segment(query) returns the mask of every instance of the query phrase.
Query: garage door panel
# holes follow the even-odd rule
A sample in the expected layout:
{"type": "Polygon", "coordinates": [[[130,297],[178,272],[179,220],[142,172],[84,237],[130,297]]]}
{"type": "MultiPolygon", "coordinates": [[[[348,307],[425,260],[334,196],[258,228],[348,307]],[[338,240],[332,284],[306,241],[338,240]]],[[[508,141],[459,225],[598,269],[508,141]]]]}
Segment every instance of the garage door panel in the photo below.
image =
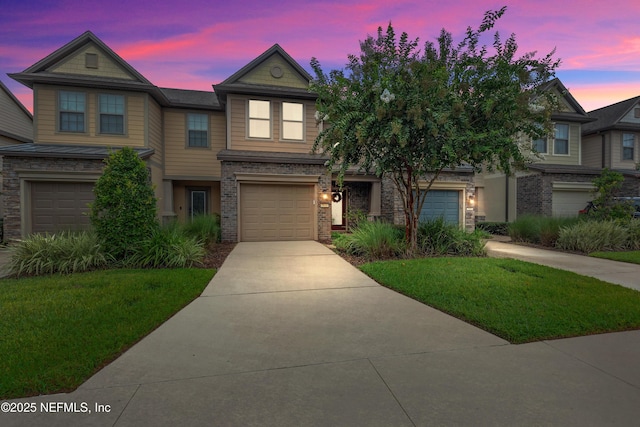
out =
{"type": "Polygon", "coordinates": [[[313,211],[314,189],[314,185],[266,184],[241,184],[240,191],[240,225],[242,241],[289,240],[310,240],[314,238],[314,218],[313,211]]]}
{"type": "Polygon", "coordinates": [[[37,233],[48,232],[55,232],[65,230],[76,230],[89,228],[90,222],[87,214],[89,210],[87,205],[94,200],[93,183],[83,182],[31,182],[31,232],[37,233]]]}
{"type": "Polygon", "coordinates": [[[422,221],[434,220],[442,216],[447,223],[459,224],[459,191],[455,190],[432,190],[428,192],[419,219],[422,221]]]}
{"type": "Polygon", "coordinates": [[[586,206],[588,202],[593,199],[593,194],[589,191],[554,190],[552,194],[552,215],[558,217],[573,217],[578,216],[578,212],[586,206]]]}

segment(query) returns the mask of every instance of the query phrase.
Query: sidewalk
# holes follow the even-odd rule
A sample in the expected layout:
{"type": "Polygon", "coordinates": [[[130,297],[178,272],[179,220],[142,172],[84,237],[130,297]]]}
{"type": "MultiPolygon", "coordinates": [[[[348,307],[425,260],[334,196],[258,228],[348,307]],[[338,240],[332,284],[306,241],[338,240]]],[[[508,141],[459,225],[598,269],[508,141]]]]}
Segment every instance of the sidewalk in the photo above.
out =
{"type": "Polygon", "coordinates": [[[640,265],[609,260],[551,250],[547,250],[504,242],[489,240],[486,245],[487,253],[491,257],[512,258],[570,271],[583,275],[597,278],[607,282],[617,284],[634,289],[640,290],[640,265]]]}
{"type": "Polygon", "coordinates": [[[570,426],[636,425],[640,415],[640,331],[513,345],[489,333],[383,287],[317,242],[238,243],[202,295],[72,393],[19,399],[11,403],[36,406],[36,413],[0,413],[1,426],[243,426],[395,426],[467,425],[480,426],[547,425],[570,426]],[[78,409],[44,413],[41,403],[56,408],[78,409]]]}

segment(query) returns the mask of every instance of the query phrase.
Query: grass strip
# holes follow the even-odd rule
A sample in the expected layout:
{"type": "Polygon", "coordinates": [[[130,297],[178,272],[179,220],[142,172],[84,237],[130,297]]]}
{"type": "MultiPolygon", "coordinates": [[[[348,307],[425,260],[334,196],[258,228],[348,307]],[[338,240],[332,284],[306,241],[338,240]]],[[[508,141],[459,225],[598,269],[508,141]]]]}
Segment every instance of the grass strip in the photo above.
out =
{"type": "Polygon", "coordinates": [[[110,270],[66,275],[0,280],[0,311],[2,318],[0,325],[0,399],[12,398],[69,391],[73,390],[103,366],[110,362],[201,294],[216,270],[194,269],[172,269],[168,270],[110,270]]]}
{"type": "Polygon", "coordinates": [[[381,284],[419,301],[459,318],[514,343],[518,343],[636,329],[640,328],[640,292],[573,273],[535,264],[509,259],[477,258],[427,258],[411,260],[374,262],[361,266],[361,270],[381,284]]]}
{"type": "Polygon", "coordinates": [[[640,251],[626,251],[622,252],[596,252],[589,254],[589,256],[606,259],[636,264],[640,264],[640,251]]]}

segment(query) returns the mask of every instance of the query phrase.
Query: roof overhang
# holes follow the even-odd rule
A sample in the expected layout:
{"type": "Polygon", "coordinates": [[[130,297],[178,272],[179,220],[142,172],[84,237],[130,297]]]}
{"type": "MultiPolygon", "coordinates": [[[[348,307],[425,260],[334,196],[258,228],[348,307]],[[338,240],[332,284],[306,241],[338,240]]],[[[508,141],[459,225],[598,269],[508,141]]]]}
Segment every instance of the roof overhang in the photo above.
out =
{"type": "MultiPolygon", "coordinates": [[[[55,145],[45,144],[27,143],[25,144],[0,147],[0,155],[8,157],[26,157],[49,158],[86,159],[94,159],[101,160],[106,158],[113,152],[123,147],[109,147],[105,146],[101,147],[80,145],[55,145]]],[[[151,148],[133,148],[138,155],[143,160],[148,158],[154,154],[155,150],[151,148]]]]}

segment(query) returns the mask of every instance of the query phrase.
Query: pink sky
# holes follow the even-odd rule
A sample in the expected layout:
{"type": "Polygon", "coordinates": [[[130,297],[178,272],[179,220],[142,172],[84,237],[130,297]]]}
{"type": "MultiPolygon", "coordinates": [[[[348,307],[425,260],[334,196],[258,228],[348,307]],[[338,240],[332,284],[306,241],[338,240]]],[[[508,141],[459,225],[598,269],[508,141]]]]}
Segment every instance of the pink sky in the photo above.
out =
{"type": "Polygon", "coordinates": [[[468,25],[478,26],[485,11],[507,5],[507,12],[495,28],[505,38],[515,32],[521,52],[536,51],[542,56],[556,47],[556,56],[563,60],[557,75],[587,112],[640,94],[640,3],[636,0],[603,1],[580,0],[548,1],[470,0],[447,2],[439,0],[342,0],[330,1],[282,0],[278,2],[252,1],[191,0],[187,2],[136,0],[132,1],[58,0],[3,0],[0,12],[0,78],[30,110],[32,105],[31,91],[8,77],[7,73],[20,72],[87,30],[91,30],[126,61],[157,86],[184,89],[211,90],[211,85],[222,81],[275,43],[279,44],[308,71],[311,57],[318,57],[325,71],[345,66],[348,53],[359,53],[358,42],[390,21],[398,33],[405,31],[412,38],[420,38],[421,42],[434,40],[444,26],[458,41],[468,25]]]}

